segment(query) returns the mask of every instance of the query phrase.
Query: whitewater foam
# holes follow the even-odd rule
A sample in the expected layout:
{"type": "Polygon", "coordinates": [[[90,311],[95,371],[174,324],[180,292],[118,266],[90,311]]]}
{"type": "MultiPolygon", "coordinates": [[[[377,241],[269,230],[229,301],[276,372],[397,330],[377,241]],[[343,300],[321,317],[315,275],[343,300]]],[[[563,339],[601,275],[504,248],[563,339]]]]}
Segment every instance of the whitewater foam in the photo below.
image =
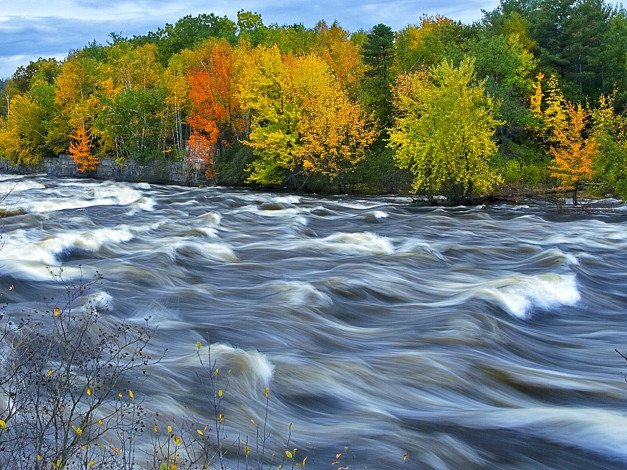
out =
{"type": "Polygon", "coordinates": [[[500,304],[503,309],[513,316],[522,319],[528,319],[535,309],[548,310],[562,306],[574,306],[580,300],[580,296],[577,285],[575,275],[563,275],[550,273],[533,276],[515,275],[493,281],[480,290],[480,296],[490,298],[500,304]]]}

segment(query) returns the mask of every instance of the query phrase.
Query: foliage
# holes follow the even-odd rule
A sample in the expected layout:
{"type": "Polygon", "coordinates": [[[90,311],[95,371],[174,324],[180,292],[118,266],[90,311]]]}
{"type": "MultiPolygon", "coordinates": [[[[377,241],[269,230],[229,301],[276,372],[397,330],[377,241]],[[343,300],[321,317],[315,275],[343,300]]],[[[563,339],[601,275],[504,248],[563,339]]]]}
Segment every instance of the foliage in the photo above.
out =
{"type": "Polygon", "coordinates": [[[374,139],[374,132],[369,129],[358,105],[351,102],[347,93],[336,86],[336,81],[327,64],[320,58],[312,55],[299,57],[280,54],[278,47],[267,48],[260,46],[252,52],[252,60],[246,63],[240,85],[240,97],[243,107],[251,112],[251,132],[247,143],[253,148],[257,158],[250,167],[250,180],[263,184],[282,184],[287,181],[294,183],[299,175],[321,174],[333,179],[342,173],[349,172],[362,157],[365,149],[374,139]]]}
{"type": "MultiPolygon", "coordinates": [[[[135,374],[151,362],[144,349],[151,336],[149,328],[112,322],[101,315],[96,301],[88,296],[89,289],[102,281],[98,273],[91,281],[82,277],[75,283],[64,281],[63,270],[51,273],[64,293],[63,297],[48,299],[48,308],[42,312],[23,312],[4,315],[0,336],[2,360],[0,368],[0,394],[14,399],[4,400],[0,406],[0,462],[13,469],[85,468],[94,466],[97,462],[114,460],[124,443],[130,452],[135,435],[133,429],[139,427],[141,406],[135,404],[131,386],[135,374]],[[124,436],[121,444],[113,446],[112,436],[124,436]],[[124,417],[129,411],[134,418],[129,421],[124,417]]],[[[117,468],[131,468],[128,463],[117,468]]]]}
{"type": "Polygon", "coordinates": [[[398,78],[395,90],[395,97],[398,108],[404,112],[397,120],[395,127],[390,130],[390,146],[397,151],[395,157],[400,167],[409,169],[414,175],[413,190],[431,193],[444,190],[455,200],[472,200],[476,194],[485,195],[501,179],[490,166],[490,159],[496,152],[496,146],[492,138],[496,127],[499,123],[494,117],[494,105],[492,99],[485,93],[481,83],[476,83],[473,61],[465,59],[458,68],[445,61],[428,73],[418,72],[398,78]]]}
{"type": "Polygon", "coordinates": [[[394,33],[388,25],[379,24],[373,27],[361,49],[365,70],[364,78],[362,82],[362,99],[368,110],[372,111],[380,126],[384,128],[389,125],[392,112],[392,99],[390,86],[393,81],[392,68],[394,60],[394,33]]]}
{"type": "MultiPolygon", "coordinates": [[[[235,21],[212,14],[189,15],[154,32],[128,39],[114,32],[105,46],[92,42],[81,50],[72,51],[64,61],[42,58],[18,69],[0,88],[0,156],[20,165],[34,165],[43,157],[76,151],[76,132],[84,126],[94,158],[114,157],[117,161],[203,159],[214,182],[282,184],[319,190],[404,190],[407,171],[394,169],[388,151],[380,151],[395,120],[408,112],[392,97],[396,77],[424,73],[445,61],[456,67],[472,58],[478,85],[493,99],[491,110],[497,121],[495,136],[501,168],[515,185],[546,181],[545,155],[551,147],[567,149],[554,132],[570,119],[566,103],[582,103],[585,112],[597,117],[608,114],[607,97],[611,96],[614,116],[623,116],[627,103],[627,14],[622,6],[611,6],[603,0],[502,0],[496,9],[484,12],[482,21],[468,26],[442,16],[421,16],[418,22],[395,32],[382,23],[367,31],[348,32],[335,22],[329,26],[323,20],[310,29],[301,24],[265,25],[259,13],[240,10],[235,21]],[[549,76],[546,97],[540,82],[532,82],[539,69],[549,76]],[[245,141],[254,152],[241,147],[245,141]]],[[[593,133],[598,145],[595,182],[608,191],[623,195],[623,138],[618,130],[597,133],[595,117],[593,133]]],[[[420,190],[434,191],[429,184],[420,190]]],[[[587,122],[583,134],[591,133],[587,122]]]]}
{"type": "Polygon", "coordinates": [[[541,119],[540,129],[550,145],[549,153],[554,158],[550,166],[551,176],[559,179],[561,184],[574,187],[573,204],[577,204],[577,194],[581,182],[590,178],[594,173],[593,164],[599,152],[597,139],[593,135],[589,135],[588,120],[590,113],[581,106],[566,101],[560,89],[554,76],[550,77],[545,109],[541,105],[541,82],[543,75],[539,73],[532,104],[532,112],[541,119]]]}
{"type": "Polygon", "coordinates": [[[602,184],[602,189],[624,199],[627,199],[627,114],[617,114],[614,108],[614,95],[600,97],[600,107],[593,113],[592,118],[594,125],[594,136],[599,145],[599,154],[592,166],[602,184]]]}
{"type": "Polygon", "coordinates": [[[69,147],[69,152],[73,159],[77,164],[77,170],[80,172],[86,172],[93,171],[96,169],[98,162],[98,158],[93,155],[90,148],[90,137],[84,126],[81,126],[71,138],[75,140],[69,147]]]}

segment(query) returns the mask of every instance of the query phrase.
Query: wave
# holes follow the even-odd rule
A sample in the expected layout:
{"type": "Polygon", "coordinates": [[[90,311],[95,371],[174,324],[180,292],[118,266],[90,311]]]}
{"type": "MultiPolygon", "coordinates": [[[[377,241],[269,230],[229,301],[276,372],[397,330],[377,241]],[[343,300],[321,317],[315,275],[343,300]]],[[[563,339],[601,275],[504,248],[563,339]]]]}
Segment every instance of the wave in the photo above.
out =
{"type": "Polygon", "coordinates": [[[575,275],[563,275],[550,273],[533,276],[518,275],[510,276],[490,282],[478,289],[477,296],[497,302],[508,314],[521,319],[528,319],[534,310],[549,310],[562,306],[574,306],[579,302],[580,298],[575,275]]]}
{"type": "Polygon", "coordinates": [[[32,233],[22,230],[18,230],[5,234],[5,244],[3,248],[3,258],[24,261],[34,261],[50,266],[57,266],[61,264],[59,259],[60,255],[67,255],[72,251],[78,249],[93,252],[99,251],[104,245],[128,242],[134,238],[132,229],[125,225],[114,228],[104,228],[86,231],[71,231],[47,236],[38,240],[32,240],[32,233]]]}
{"type": "Polygon", "coordinates": [[[395,252],[393,244],[388,238],[382,237],[370,232],[359,232],[353,233],[339,232],[322,239],[319,239],[307,242],[308,245],[318,249],[326,250],[344,254],[359,255],[391,255],[395,252]]]}

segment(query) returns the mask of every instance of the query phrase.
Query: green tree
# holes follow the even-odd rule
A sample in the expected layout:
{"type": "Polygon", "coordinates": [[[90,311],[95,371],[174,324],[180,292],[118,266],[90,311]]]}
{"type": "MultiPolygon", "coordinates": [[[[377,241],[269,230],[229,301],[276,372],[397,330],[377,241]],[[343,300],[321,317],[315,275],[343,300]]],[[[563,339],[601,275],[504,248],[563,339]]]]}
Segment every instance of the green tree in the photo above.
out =
{"type": "Polygon", "coordinates": [[[362,99],[368,110],[372,111],[382,127],[386,127],[391,123],[392,99],[390,86],[393,82],[392,67],[394,60],[394,33],[388,25],[379,24],[373,27],[361,49],[363,61],[366,67],[364,78],[362,82],[362,99]]]}
{"type": "Polygon", "coordinates": [[[398,78],[395,88],[395,102],[400,115],[390,133],[389,145],[397,151],[395,157],[400,167],[409,169],[414,176],[413,190],[432,194],[438,191],[446,190],[453,201],[472,201],[475,195],[486,195],[501,179],[490,166],[490,159],[497,151],[493,138],[496,126],[501,123],[494,118],[495,109],[492,98],[485,93],[484,82],[476,82],[473,61],[466,58],[458,67],[446,61],[427,72],[418,72],[398,78]]]}

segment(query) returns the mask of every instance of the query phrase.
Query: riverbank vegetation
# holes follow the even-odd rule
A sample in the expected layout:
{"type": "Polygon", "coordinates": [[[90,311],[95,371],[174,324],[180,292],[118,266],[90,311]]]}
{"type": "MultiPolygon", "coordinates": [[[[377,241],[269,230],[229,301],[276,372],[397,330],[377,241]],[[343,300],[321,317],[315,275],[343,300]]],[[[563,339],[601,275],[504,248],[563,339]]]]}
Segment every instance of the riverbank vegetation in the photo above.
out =
{"type": "Polygon", "coordinates": [[[92,171],[100,158],[113,156],[121,166],[128,160],[148,161],[153,159],[202,161],[211,180],[220,185],[256,185],[320,191],[440,193],[461,201],[492,194],[506,195],[557,188],[573,190],[574,202],[585,183],[597,195],[627,196],[627,11],[600,0],[503,0],[497,9],[484,13],[482,21],[468,25],[440,16],[423,16],[398,32],[381,23],[368,31],[348,32],[336,23],[319,22],[315,27],[266,25],[258,14],[241,10],[235,20],[210,14],[188,16],[145,35],[128,38],[112,33],[106,46],[93,42],[62,61],[44,58],[18,69],[2,86],[0,105],[0,154],[15,164],[30,165],[45,157],[69,152],[83,171],[92,171]]]}

